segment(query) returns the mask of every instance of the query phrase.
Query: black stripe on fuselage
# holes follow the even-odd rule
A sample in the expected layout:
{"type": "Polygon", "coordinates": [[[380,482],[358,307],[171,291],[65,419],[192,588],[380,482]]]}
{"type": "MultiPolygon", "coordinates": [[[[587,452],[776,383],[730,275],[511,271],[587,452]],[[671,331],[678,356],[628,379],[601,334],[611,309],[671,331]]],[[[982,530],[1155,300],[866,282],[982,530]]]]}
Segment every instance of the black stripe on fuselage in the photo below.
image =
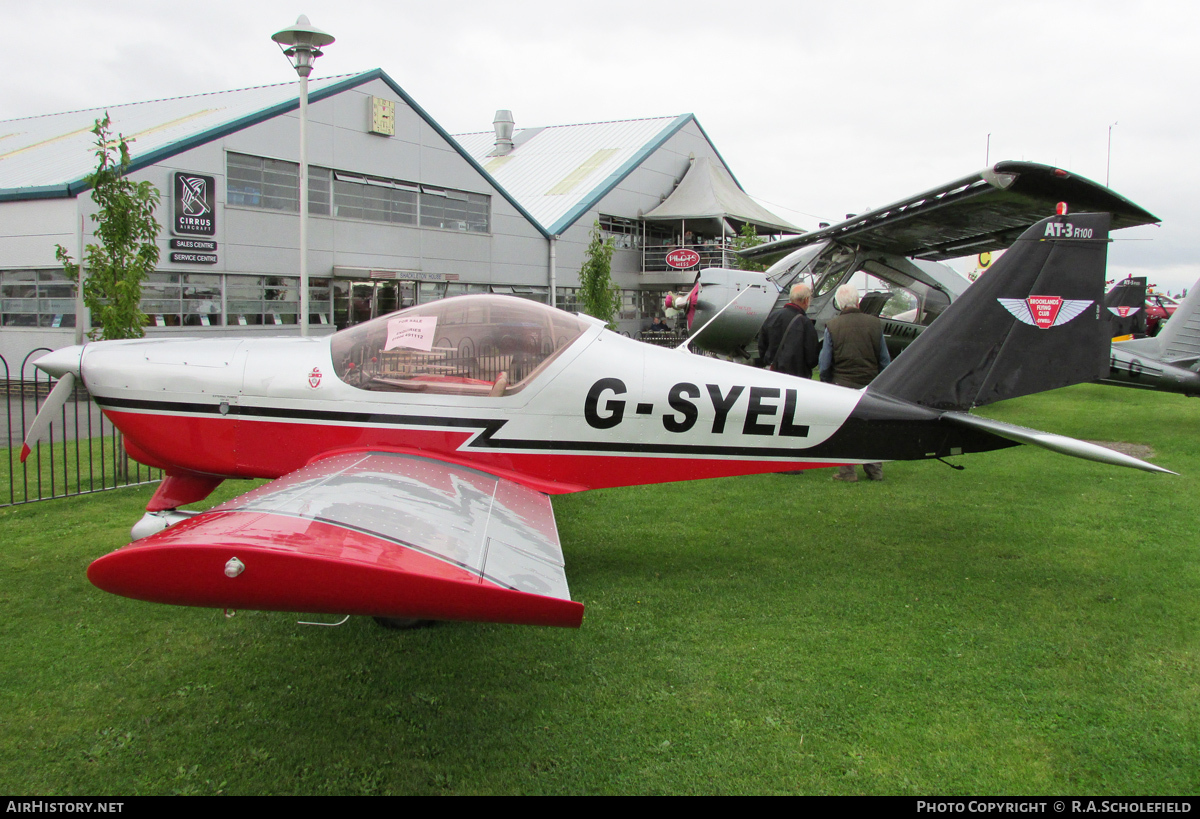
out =
{"type": "MultiPolygon", "coordinates": [[[[763,447],[520,439],[505,439],[496,437],[507,421],[503,419],[491,419],[389,414],[228,405],[226,417],[232,416],[343,424],[409,427],[454,427],[481,432],[467,444],[468,449],[499,449],[549,453],[586,452],[620,455],[660,454],[682,456],[715,456],[752,458],[917,460],[967,452],[980,452],[1017,445],[1011,441],[974,429],[940,424],[940,413],[884,395],[877,395],[867,391],[841,426],[828,439],[812,447],[763,447]]],[[[221,416],[220,407],[208,404],[95,397],[101,408],[145,410],[170,414],[187,413],[221,416]]]]}

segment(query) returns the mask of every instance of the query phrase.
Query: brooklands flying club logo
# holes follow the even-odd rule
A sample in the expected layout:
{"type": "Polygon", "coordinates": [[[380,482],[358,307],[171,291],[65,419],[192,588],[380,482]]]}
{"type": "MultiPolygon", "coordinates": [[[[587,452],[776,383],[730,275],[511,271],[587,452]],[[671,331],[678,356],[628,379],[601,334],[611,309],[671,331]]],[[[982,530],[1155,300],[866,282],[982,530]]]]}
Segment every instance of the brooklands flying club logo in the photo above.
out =
{"type": "Polygon", "coordinates": [[[1054,296],[1031,296],[1025,299],[997,298],[1001,305],[1020,321],[1043,330],[1051,327],[1063,325],[1078,316],[1088,307],[1093,304],[1093,300],[1075,300],[1054,296]]]}

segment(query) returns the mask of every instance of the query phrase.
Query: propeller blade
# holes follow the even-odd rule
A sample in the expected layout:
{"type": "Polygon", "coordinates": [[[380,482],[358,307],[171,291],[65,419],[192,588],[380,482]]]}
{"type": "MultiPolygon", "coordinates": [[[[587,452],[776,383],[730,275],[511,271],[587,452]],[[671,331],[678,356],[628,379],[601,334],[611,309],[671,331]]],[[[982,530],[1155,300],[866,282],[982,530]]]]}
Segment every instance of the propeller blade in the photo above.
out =
{"type": "Polygon", "coordinates": [[[64,372],[42,405],[29,430],[24,442],[20,456],[20,462],[24,463],[31,452],[33,446],[45,437],[51,423],[74,390],[76,379],[74,373],[64,372]]]}

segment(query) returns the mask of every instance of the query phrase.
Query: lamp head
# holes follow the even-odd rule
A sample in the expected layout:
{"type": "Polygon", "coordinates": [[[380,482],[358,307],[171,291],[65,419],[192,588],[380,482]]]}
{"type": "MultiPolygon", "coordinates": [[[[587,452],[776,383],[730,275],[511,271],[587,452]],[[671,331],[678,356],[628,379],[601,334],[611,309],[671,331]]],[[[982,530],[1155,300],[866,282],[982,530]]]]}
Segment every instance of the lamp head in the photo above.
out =
{"type": "Polygon", "coordinates": [[[321,48],[335,42],[335,37],[311,25],[306,15],[300,15],[294,26],[272,34],[272,40],[279,44],[283,52],[301,77],[309,76],[314,60],[322,54],[321,48]]]}

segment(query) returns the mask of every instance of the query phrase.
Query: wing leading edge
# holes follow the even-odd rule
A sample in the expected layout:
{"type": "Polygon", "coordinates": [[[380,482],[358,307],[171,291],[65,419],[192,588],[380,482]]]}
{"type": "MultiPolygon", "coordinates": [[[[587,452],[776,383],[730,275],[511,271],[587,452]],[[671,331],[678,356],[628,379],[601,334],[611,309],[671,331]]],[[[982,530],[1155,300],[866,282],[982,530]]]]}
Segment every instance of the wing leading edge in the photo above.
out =
{"type": "Polygon", "coordinates": [[[325,458],[194,518],[100,558],[87,570],[90,581],[104,590],[132,598],[179,605],[579,627],[584,606],[570,600],[552,507],[546,495],[483,472],[417,456],[387,453],[354,453],[325,458]]]}

